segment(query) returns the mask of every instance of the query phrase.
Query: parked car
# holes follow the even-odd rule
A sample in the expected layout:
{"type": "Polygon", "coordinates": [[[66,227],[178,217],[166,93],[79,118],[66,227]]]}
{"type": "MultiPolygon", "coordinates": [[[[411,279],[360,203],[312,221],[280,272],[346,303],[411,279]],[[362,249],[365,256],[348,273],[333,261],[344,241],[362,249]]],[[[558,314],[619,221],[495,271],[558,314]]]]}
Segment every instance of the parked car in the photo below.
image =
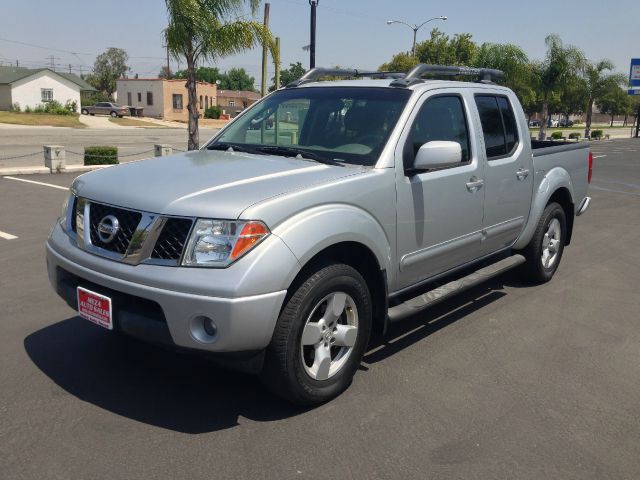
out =
{"type": "Polygon", "coordinates": [[[549,119],[547,123],[547,127],[551,128],[555,128],[559,126],[559,121],[557,120],[549,119]]]}
{"type": "Polygon", "coordinates": [[[109,330],[183,350],[204,352],[238,369],[259,373],[269,388],[294,403],[312,405],[328,401],[347,389],[359,367],[373,330],[385,333],[387,326],[508,269],[522,265],[521,279],[539,284],[551,280],[573,235],[574,219],[589,208],[588,188],[593,162],[587,143],[553,144],[529,140],[527,121],[512,90],[489,83],[500,71],[420,65],[404,77],[320,82],[326,76],[359,77],[363,71],[314,69],[294,83],[263,98],[222,130],[199,151],[115,166],[82,175],[74,181],[62,213],[45,243],[49,278],[55,290],[79,315],[109,330]],[[434,71],[478,76],[484,83],[423,80],[434,71]],[[295,111],[296,122],[279,122],[277,113],[295,111]],[[256,124],[273,120],[273,128],[254,129],[256,124]]]}
{"type": "Polygon", "coordinates": [[[568,120],[564,119],[566,120],[561,120],[558,122],[558,126],[561,127],[571,127],[575,124],[574,123],[572,120],[568,120]]]}
{"type": "Polygon", "coordinates": [[[81,109],[81,113],[84,115],[109,115],[114,118],[118,117],[121,118],[125,116],[130,114],[129,108],[125,106],[121,106],[115,103],[109,102],[99,102],[92,106],[83,106],[81,109]]]}
{"type": "Polygon", "coordinates": [[[540,127],[540,120],[532,120],[529,122],[529,126],[532,127],[540,127]]]}

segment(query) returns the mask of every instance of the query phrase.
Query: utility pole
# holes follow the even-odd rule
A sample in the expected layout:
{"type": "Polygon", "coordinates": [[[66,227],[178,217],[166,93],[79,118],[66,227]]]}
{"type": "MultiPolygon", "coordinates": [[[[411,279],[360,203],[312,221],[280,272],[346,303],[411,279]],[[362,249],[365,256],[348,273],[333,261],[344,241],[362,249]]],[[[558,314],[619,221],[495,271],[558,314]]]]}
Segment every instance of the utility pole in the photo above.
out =
{"type": "Polygon", "coordinates": [[[310,32],[310,69],[315,68],[316,37],[316,11],[319,1],[320,0],[308,0],[311,7],[310,32]]]}
{"type": "Polygon", "coordinates": [[[70,75],[72,72],[72,66],[70,63],[68,66],[69,70],[70,75]]]}
{"type": "Polygon", "coordinates": [[[16,60],[16,68],[19,68],[19,60],[16,60]]]}
{"type": "Polygon", "coordinates": [[[168,43],[166,46],[166,56],[167,66],[167,70],[166,75],[167,73],[167,79],[169,79],[171,75],[170,65],[169,48],[168,43]]]}
{"type": "MultiPolygon", "coordinates": [[[[267,92],[267,46],[266,42],[263,42],[262,61],[262,67],[261,90],[261,94],[264,98],[267,92]]],[[[264,10],[264,25],[266,31],[269,27],[269,19],[270,3],[265,3],[264,10]]]]}

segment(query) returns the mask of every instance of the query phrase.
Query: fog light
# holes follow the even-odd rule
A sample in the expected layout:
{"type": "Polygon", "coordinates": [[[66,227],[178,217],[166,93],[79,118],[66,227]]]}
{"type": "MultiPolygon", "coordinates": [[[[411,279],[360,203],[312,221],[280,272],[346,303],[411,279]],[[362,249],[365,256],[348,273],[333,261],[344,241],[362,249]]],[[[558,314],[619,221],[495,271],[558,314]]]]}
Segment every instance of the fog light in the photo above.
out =
{"type": "Polygon", "coordinates": [[[202,343],[213,343],[217,337],[217,327],[213,319],[202,315],[200,315],[193,318],[190,323],[190,329],[193,338],[202,343]]]}

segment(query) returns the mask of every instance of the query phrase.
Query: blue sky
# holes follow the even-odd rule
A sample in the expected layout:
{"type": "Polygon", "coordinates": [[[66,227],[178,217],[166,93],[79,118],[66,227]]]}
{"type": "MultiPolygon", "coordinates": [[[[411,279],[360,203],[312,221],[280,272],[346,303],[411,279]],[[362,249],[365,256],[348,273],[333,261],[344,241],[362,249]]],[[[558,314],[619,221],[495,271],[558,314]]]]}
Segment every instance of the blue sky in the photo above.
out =
{"type": "MultiPolygon", "coordinates": [[[[476,42],[511,42],[519,45],[533,58],[541,58],[545,53],[544,38],[548,33],[558,33],[564,41],[582,48],[589,59],[610,58],[621,72],[628,73],[630,57],[640,57],[640,35],[638,31],[640,4],[637,0],[601,1],[547,1],[519,2],[502,0],[429,2],[424,0],[320,0],[318,11],[318,36],[317,65],[376,68],[397,52],[411,49],[412,33],[407,27],[384,23],[389,18],[418,23],[435,16],[446,15],[450,20],[431,23],[450,35],[465,32],[471,33],[476,42]]],[[[123,48],[129,53],[133,72],[145,76],[155,76],[163,63],[162,30],[166,25],[165,3],[161,0],[110,0],[101,2],[82,0],[22,0],[18,2],[4,2],[0,9],[0,61],[5,65],[18,59],[25,66],[46,66],[52,54],[59,68],[87,71],[98,54],[111,46],[123,48]]],[[[271,0],[271,28],[275,35],[281,37],[283,65],[298,61],[308,67],[308,54],[300,48],[309,43],[309,6],[307,0],[271,0]]],[[[222,59],[217,64],[220,68],[243,67],[260,82],[260,51],[256,51],[222,59]]],[[[429,27],[419,31],[419,41],[429,36],[429,27]]]]}

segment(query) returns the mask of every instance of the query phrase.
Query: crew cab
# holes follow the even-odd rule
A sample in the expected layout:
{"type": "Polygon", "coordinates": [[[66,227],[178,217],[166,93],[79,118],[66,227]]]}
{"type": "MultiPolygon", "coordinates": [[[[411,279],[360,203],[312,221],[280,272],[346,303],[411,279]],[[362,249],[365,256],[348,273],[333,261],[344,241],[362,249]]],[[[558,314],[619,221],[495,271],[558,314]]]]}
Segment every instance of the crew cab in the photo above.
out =
{"type": "Polygon", "coordinates": [[[46,244],[48,275],[54,288],[80,316],[110,330],[179,349],[206,353],[231,366],[260,374],[269,388],[294,403],[312,405],[328,401],[348,388],[366,351],[372,331],[386,332],[387,326],[505,270],[518,267],[524,280],[540,283],[551,280],[571,239],[575,218],[588,210],[592,158],[586,143],[534,142],[529,139],[527,120],[514,92],[492,82],[502,74],[495,70],[419,65],[405,75],[353,70],[315,69],[247,109],[198,151],[105,168],[77,177],[46,244]],[[321,81],[327,76],[344,76],[345,80],[321,81]],[[449,77],[476,78],[480,81],[455,81],[449,77]]]}

